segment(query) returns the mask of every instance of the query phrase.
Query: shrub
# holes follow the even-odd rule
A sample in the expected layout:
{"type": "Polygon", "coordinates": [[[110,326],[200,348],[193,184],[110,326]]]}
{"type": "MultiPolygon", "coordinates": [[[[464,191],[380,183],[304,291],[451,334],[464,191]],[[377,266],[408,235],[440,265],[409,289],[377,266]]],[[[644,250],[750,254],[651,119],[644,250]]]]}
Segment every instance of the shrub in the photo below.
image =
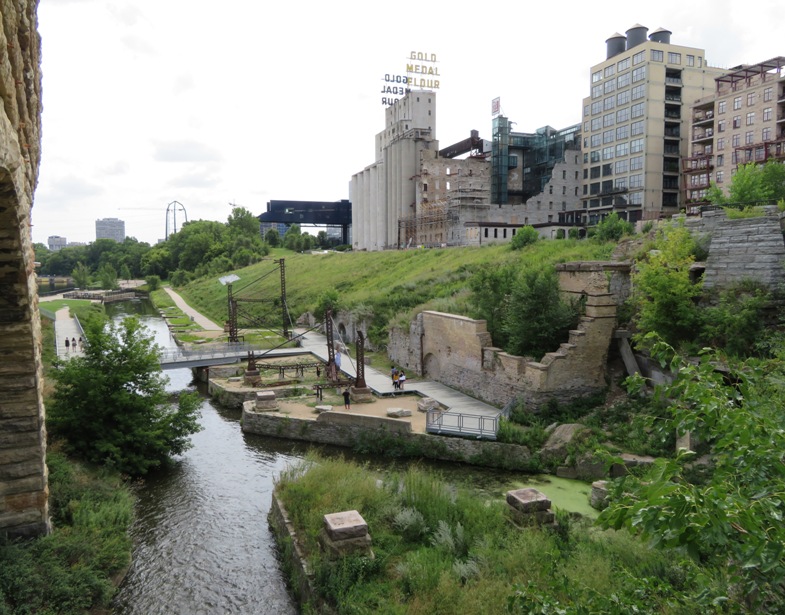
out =
{"type": "Polygon", "coordinates": [[[625,235],[633,234],[634,230],[633,225],[629,222],[620,218],[616,212],[612,212],[596,225],[595,230],[595,237],[602,241],[617,241],[625,235]]]}
{"type": "Polygon", "coordinates": [[[535,243],[540,239],[539,232],[531,226],[525,226],[519,229],[518,229],[515,235],[510,242],[513,250],[518,250],[535,243]]]}
{"type": "Polygon", "coordinates": [[[150,275],[145,277],[145,281],[148,287],[148,290],[152,292],[159,289],[161,285],[161,278],[157,275],[150,275]]]}

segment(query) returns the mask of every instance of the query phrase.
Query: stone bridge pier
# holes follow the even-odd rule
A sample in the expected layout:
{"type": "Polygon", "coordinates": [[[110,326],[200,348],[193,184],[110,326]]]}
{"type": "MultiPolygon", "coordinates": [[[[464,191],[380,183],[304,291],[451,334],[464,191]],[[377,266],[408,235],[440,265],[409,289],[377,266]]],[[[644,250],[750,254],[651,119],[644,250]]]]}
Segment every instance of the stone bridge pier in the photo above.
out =
{"type": "Polygon", "coordinates": [[[0,0],[0,381],[0,533],[31,535],[46,533],[49,529],[47,469],[45,462],[46,445],[45,416],[42,398],[41,335],[30,218],[40,159],[41,94],[40,39],[37,29],[37,0],[0,0]]]}

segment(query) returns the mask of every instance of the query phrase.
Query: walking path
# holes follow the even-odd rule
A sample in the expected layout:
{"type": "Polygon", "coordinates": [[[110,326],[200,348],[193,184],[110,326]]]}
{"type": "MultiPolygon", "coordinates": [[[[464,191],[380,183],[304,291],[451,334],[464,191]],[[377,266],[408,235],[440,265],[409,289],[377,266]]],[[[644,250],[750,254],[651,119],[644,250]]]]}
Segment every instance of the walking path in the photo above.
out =
{"type": "Polygon", "coordinates": [[[223,331],[223,327],[215,323],[194,309],[175,291],[168,287],[162,287],[166,292],[174,301],[176,306],[192,319],[197,324],[203,329],[207,331],[223,331]]]}
{"type": "Polygon", "coordinates": [[[54,323],[55,327],[55,333],[56,353],[58,358],[64,359],[83,354],[83,349],[79,345],[79,340],[84,338],[84,334],[76,319],[70,316],[70,311],[68,307],[63,307],[55,313],[56,319],[54,323]],[[69,340],[69,345],[66,349],[65,340],[69,340]],[[73,340],[77,341],[76,348],[73,344],[73,340]]]}

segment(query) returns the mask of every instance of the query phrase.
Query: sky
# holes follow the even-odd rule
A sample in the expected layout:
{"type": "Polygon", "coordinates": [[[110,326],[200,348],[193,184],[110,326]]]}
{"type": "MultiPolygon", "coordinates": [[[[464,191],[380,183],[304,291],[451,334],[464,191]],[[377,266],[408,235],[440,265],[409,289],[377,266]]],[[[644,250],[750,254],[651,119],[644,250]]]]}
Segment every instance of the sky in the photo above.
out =
{"type": "MultiPolygon", "coordinates": [[[[95,219],[120,218],[126,222],[126,235],[153,244],[166,236],[167,205],[180,202],[188,220],[226,220],[236,205],[260,215],[270,200],[348,200],[350,177],[374,162],[374,136],[384,129],[384,107],[381,101],[385,74],[403,74],[411,52],[435,54],[441,80],[436,99],[436,136],[442,148],[465,138],[476,128],[484,139],[491,139],[491,100],[500,97],[502,113],[515,123],[514,130],[528,133],[548,124],[558,130],[581,121],[582,99],[590,93],[590,67],[606,59],[606,39],[637,24],[670,30],[672,44],[704,48],[709,65],[725,68],[761,62],[785,54],[781,35],[785,17],[785,1],[759,0],[752,5],[728,0],[666,0],[647,4],[618,0],[589,3],[559,0],[542,3],[501,0],[489,3],[462,0],[379,3],[363,1],[179,0],[40,0],[38,12],[43,78],[42,159],[32,215],[33,241],[46,244],[48,236],[59,235],[77,243],[95,241],[95,219]]],[[[177,228],[185,221],[181,207],[178,211],[177,228]]]]}

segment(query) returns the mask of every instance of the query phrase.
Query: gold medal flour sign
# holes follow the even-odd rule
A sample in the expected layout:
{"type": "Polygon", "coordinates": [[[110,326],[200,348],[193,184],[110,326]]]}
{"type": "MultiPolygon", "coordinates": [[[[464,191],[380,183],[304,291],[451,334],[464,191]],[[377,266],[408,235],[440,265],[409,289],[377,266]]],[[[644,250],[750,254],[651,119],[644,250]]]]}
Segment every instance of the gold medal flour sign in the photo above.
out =
{"type": "Polygon", "coordinates": [[[406,68],[406,75],[388,73],[384,75],[384,83],[381,91],[382,97],[381,101],[383,105],[388,106],[393,104],[413,88],[432,90],[440,89],[440,74],[436,54],[412,51],[407,59],[406,68]]]}

